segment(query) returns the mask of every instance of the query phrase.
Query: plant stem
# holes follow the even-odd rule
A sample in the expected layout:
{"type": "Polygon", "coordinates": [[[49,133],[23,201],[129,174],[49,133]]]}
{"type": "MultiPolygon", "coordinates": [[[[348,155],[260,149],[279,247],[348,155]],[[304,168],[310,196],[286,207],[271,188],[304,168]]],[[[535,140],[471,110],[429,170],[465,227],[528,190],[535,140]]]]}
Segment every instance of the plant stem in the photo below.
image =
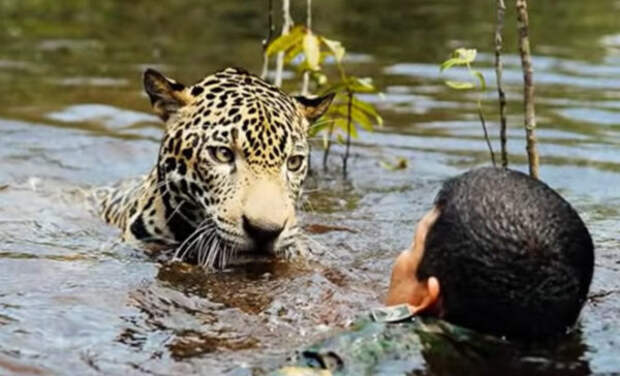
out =
{"type": "Polygon", "coordinates": [[[500,125],[501,158],[502,167],[508,167],[507,142],[506,103],[505,93],[502,86],[502,76],[503,64],[501,60],[502,44],[503,43],[502,32],[504,20],[505,7],[504,0],[497,0],[497,16],[495,34],[495,67],[497,86],[499,101],[500,125]]]}
{"type": "MultiPolygon", "coordinates": [[[[292,20],[290,14],[290,0],[283,0],[283,22],[282,31],[281,35],[287,35],[292,25],[292,20]]],[[[274,85],[281,88],[282,82],[282,75],[284,64],[284,52],[280,52],[277,56],[276,71],[274,85]]]]}
{"type": "MultiPolygon", "coordinates": [[[[496,162],[494,153],[491,142],[489,138],[485,120],[484,115],[482,108],[482,100],[485,93],[486,88],[486,84],[483,82],[478,96],[477,105],[478,114],[481,124],[483,131],[484,138],[487,144],[489,150],[492,163],[495,168],[496,162]]],[[[471,67],[470,63],[466,63],[467,70],[471,75],[475,75],[473,70],[471,67]]]]}
{"type": "Polygon", "coordinates": [[[539,178],[539,157],[536,144],[537,142],[535,134],[536,122],[535,117],[534,96],[533,73],[529,40],[527,4],[527,0],[516,0],[517,18],[517,25],[519,37],[519,48],[524,79],[524,91],[525,125],[527,149],[530,175],[535,178],[539,178]]]}
{"type": "Polygon", "coordinates": [[[261,73],[261,78],[266,79],[268,72],[268,66],[269,60],[266,51],[273,37],[273,34],[275,30],[275,27],[273,23],[273,0],[268,0],[268,33],[267,38],[263,40],[262,44],[263,50],[263,65],[261,73]]]}
{"type": "Polygon", "coordinates": [[[313,173],[312,168],[311,158],[312,152],[312,147],[311,143],[308,143],[308,156],[307,160],[308,166],[308,173],[311,177],[313,173]]]}
{"type": "MultiPolygon", "coordinates": [[[[303,81],[301,93],[302,95],[307,96],[309,93],[309,79],[310,74],[307,70],[303,75],[303,81]]],[[[308,30],[311,30],[312,26],[312,0],[307,0],[307,11],[306,26],[308,30]]]]}
{"type": "Polygon", "coordinates": [[[353,92],[347,90],[348,101],[347,108],[347,135],[345,153],[343,159],[343,178],[347,178],[347,164],[349,156],[350,150],[351,137],[352,115],[352,108],[353,92]]]}
{"type": "Polygon", "coordinates": [[[328,170],[327,165],[330,150],[332,142],[332,138],[334,129],[334,125],[333,121],[332,121],[329,127],[329,129],[327,139],[327,143],[326,143],[323,155],[323,162],[322,160],[323,166],[323,170],[326,171],[328,170]]]}
{"type": "Polygon", "coordinates": [[[483,129],[484,137],[486,141],[490,154],[493,166],[495,167],[496,166],[496,162],[494,152],[492,148],[492,145],[489,138],[485,120],[480,100],[478,100],[478,113],[481,124],[483,129]]]}

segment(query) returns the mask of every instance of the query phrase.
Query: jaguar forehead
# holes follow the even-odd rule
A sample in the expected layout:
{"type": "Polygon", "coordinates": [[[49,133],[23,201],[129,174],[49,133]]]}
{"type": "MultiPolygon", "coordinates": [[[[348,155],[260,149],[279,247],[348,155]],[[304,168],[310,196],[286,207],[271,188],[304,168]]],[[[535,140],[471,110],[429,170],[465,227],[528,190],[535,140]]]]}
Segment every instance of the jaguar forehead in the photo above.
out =
{"type": "MultiPolygon", "coordinates": [[[[305,119],[291,97],[277,88],[246,72],[236,69],[228,69],[207,77],[192,87],[191,92],[195,98],[194,102],[185,108],[176,128],[186,129],[189,133],[198,132],[203,142],[213,141],[237,146],[249,163],[270,166],[281,165],[294,144],[305,143],[305,119]]],[[[305,148],[297,146],[297,150],[305,148]]]]}
{"type": "Polygon", "coordinates": [[[243,132],[264,133],[270,134],[275,129],[280,128],[290,132],[294,131],[303,132],[304,126],[304,119],[289,97],[282,93],[272,97],[266,96],[263,91],[261,95],[254,95],[254,87],[242,86],[224,89],[224,84],[210,88],[200,96],[191,104],[185,107],[176,127],[182,127],[186,129],[199,127],[206,130],[215,126],[219,129],[235,126],[239,126],[243,132]]]}
{"type": "Polygon", "coordinates": [[[226,104],[241,106],[245,100],[250,100],[256,103],[264,116],[271,116],[270,110],[265,114],[264,109],[274,109],[283,113],[296,113],[297,109],[293,98],[288,95],[278,88],[247,72],[236,68],[228,68],[205,78],[193,87],[191,91],[193,96],[198,99],[204,98],[208,101],[216,101],[219,108],[228,107],[226,104]]]}
{"type": "Polygon", "coordinates": [[[238,142],[239,136],[239,132],[237,128],[233,128],[231,132],[232,142],[234,144],[236,144],[238,142]]]}
{"type": "Polygon", "coordinates": [[[280,129],[272,129],[254,133],[250,131],[244,132],[244,136],[241,148],[245,158],[251,164],[260,164],[268,166],[278,166],[282,164],[287,154],[287,151],[291,148],[290,133],[280,129]]]}

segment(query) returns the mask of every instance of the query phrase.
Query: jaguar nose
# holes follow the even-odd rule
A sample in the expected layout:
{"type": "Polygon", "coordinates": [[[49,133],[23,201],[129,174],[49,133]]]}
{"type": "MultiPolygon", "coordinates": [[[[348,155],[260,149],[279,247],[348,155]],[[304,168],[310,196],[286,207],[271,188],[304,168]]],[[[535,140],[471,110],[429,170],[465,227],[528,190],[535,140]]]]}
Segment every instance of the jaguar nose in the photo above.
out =
{"type": "Polygon", "coordinates": [[[284,229],[284,225],[269,223],[258,221],[254,221],[243,215],[242,217],[243,227],[248,236],[252,238],[257,244],[263,245],[271,242],[275,240],[284,229]]]}

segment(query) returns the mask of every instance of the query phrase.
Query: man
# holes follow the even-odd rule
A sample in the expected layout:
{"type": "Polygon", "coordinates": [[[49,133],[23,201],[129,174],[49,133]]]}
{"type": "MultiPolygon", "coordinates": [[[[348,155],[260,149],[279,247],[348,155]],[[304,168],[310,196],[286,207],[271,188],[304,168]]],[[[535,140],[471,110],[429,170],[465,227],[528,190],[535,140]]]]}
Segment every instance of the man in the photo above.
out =
{"type": "Polygon", "coordinates": [[[503,169],[483,168],[466,173],[446,182],[437,196],[434,208],[420,221],[412,247],[399,256],[394,266],[387,304],[409,303],[413,313],[425,312],[456,324],[488,333],[513,337],[543,337],[564,332],[574,324],[585,301],[592,277],[594,257],[592,241],[588,231],[576,212],[565,200],[545,184],[522,173],[503,169]]]}
{"type": "Polygon", "coordinates": [[[439,318],[446,321],[419,318],[406,326],[380,323],[368,324],[368,320],[357,323],[349,333],[331,338],[303,353],[300,363],[350,373],[374,373],[386,358],[414,361],[423,348],[428,354],[429,333],[443,332],[443,338],[454,336],[454,328],[463,327],[496,336],[492,341],[501,341],[498,337],[521,340],[545,340],[567,333],[574,325],[587,296],[594,265],[593,243],[586,227],[573,208],[560,195],[543,183],[519,172],[496,168],[480,168],[446,181],[437,196],[433,207],[418,224],[412,246],[399,255],[394,265],[387,300],[389,306],[403,304],[398,308],[379,310],[374,313],[375,321],[395,321],[409,319],[412,315],[439,318]]]}

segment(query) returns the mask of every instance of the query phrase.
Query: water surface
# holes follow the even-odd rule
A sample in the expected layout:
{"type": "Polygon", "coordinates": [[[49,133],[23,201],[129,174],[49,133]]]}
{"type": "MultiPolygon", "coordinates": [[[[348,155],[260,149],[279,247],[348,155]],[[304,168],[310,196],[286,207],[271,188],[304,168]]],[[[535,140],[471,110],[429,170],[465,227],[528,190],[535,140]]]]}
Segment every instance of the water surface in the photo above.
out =
{"type": "MultiPolygon", "coordinates": [[[[465,77],[459,69],[440,77],[437,66],[457,46],[479,49],[478,67],[493,83],[491,45],[494,16],[492,2],[335,0],[315,4],[314,20],[317,30],[343,42],[352,54],[348,67],[354,74],[373,76],[384,95],[365,97],[380,108],[386,126],[376,133],[361,132],[354,145],[349,180],[339,178],[341,148],[332,155],[330,173],[317,172],[309,182],[300,215],[306,224],[335,225],[353,230],[312,235],[324,251],[319,261],[302,265],[282,263],[209,275],[190,265],[161,263],[119,242],[117,230],[107,226],[89,212],[82,191],[146,172],[154,163],[162,130],[140,89],[140,74],[148,65],[188,83],[231,63],[259,72],[261,60],[260,40],[265,36],[266,4],[239,1],[209,2],[195,0],[133,1],[0,1],[0,285],[0,372],[86,375],[261,374],[277,366],[295,349],[325,336],[328,331],[342,327],[367,308],[381,303],[393,257],[410,242],[413,224],[428,209],[442,180],[472,167],[490,164],[476,114],[476,95],[446,90],[442,80],[465,77]],[[410,162],[405,171],[388,171],[379,164],[402,157],[410,162]]],[[[588,223],[597,247],[596,275],[577,335],[565,343],[569,351],[516,352],[516,362],[539,362],[541,374],[562,374],[573,363],[577,374],[620,373],[620,253],[620,31],[617,20],[620,3],[612,0],[585,1],[571,0],[531,3],[531,16],[542,178],[565,195],[588,223]]],[[[520,73],[512,8],[507,13],[505,67],[509,120],[509,152],[513,167],[525,171],[520,73]]],[[[497,150],[497,107],[492,85],[483,102],[494,144],[497,150]]],[[[422,361],[408,366],[422,374],[449,374],[455,364],[422,361]]],[[[285,89],[297,90],[300,82],[291,74],[285,89]]],[[[304,19],[301,3],[294,19],[304,19]]],[[[315,152],[313,165],[320,165],[320,154],[315,152]]]]}

